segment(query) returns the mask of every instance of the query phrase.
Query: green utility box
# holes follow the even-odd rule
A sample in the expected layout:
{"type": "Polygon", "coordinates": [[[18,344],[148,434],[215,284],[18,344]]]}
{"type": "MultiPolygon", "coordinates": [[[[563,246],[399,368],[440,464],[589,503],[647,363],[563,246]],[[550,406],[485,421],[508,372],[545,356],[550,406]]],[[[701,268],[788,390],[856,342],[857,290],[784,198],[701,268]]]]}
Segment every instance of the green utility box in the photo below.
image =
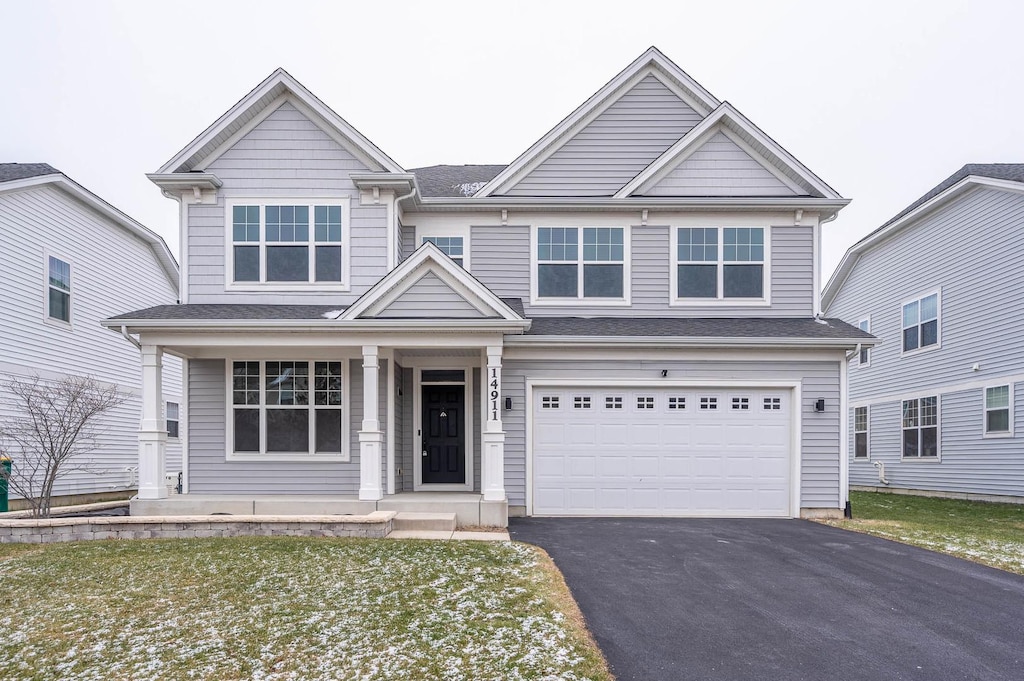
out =
{"type": "Polygon", "coordinates": [[[2,467],[2,475],[0,475],[0,512],[6,512],[9,510],[8,503],[9,491],[8,484],[8,480],[12,467],[12,460],[5,455],[0,455],[0,467],[2,467]]]}

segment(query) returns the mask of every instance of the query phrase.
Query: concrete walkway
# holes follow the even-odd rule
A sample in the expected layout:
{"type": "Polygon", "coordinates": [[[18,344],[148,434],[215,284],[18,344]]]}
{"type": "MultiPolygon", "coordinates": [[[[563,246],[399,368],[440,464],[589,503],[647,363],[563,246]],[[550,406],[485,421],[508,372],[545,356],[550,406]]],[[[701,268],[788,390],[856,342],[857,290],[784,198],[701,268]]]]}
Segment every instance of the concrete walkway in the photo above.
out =
{"type": "Polygon", "coordinates": [[[487,541],[510,541],[510,534],[506,531],[469,531],[457,530],[453,531],[425,530],[394,530],[385,538],[390,539],[419,539],[442,540],[464,540],[487,541]]]}

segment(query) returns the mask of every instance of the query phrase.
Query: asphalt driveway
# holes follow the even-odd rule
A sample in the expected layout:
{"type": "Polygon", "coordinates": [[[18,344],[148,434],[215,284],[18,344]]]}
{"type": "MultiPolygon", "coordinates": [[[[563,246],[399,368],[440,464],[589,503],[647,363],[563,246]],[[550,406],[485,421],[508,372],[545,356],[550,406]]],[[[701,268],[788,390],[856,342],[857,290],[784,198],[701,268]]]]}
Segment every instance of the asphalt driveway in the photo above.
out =
{"type": "Polygon", "coordinates": [[[512,539],[544,547],[562,571],[612,669],[619,681],[708,679],[749,680],[881,680],[1024,679],[1024,577],[909,546],[798,520],[612,519],[532,518],[509,520],[512,539]]]}

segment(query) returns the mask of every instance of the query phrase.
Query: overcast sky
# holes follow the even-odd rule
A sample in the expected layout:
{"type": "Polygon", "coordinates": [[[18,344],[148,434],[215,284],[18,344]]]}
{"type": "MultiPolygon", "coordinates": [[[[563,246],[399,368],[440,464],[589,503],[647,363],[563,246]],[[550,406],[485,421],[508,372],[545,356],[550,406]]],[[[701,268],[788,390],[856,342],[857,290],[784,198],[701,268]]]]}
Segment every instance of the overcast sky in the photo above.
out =
{"type": "Polygon", "coordinates": [[[651,45],[658,47],[719,99],[727,100],[853,203],[825,228],[825,272],[828,276],[848,247],[967,162],[1024,162],[1024,84],[1020,69],[1024,3],[1012,1],[758,2],[621,1],[611,2],[403,2],[398,0],[353,2],[227,2],[179,0],[173,3],[0,0],[0,32],[4,44],[0,81],[0,162],[48,162],[164,237],[177,254],[177,207],[145,179],[278,66],[286,69],[405,168],[444,163],[508,163],[651,45]]]}

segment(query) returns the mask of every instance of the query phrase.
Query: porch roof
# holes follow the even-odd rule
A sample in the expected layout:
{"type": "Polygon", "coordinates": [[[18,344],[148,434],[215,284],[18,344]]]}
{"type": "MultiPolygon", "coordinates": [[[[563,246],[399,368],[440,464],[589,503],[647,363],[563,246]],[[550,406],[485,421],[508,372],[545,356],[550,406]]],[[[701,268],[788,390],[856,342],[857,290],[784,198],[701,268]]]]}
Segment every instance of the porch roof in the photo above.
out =
{"type": "MultiPolygon", "coordinates": [[[[284,305],[262,304],[181,304],[177,305],[160,305],[111,317],[108,322],[129,321],[162,321],[166,320],[199,321],[215,320],[228,322],[232,321],[287,320],[336,320],[348,307],[336,305],[284,305]]],[[[521,316],[525,316],[522,301],[518,298],[502,298],[502,301],[521,316]]]]}

